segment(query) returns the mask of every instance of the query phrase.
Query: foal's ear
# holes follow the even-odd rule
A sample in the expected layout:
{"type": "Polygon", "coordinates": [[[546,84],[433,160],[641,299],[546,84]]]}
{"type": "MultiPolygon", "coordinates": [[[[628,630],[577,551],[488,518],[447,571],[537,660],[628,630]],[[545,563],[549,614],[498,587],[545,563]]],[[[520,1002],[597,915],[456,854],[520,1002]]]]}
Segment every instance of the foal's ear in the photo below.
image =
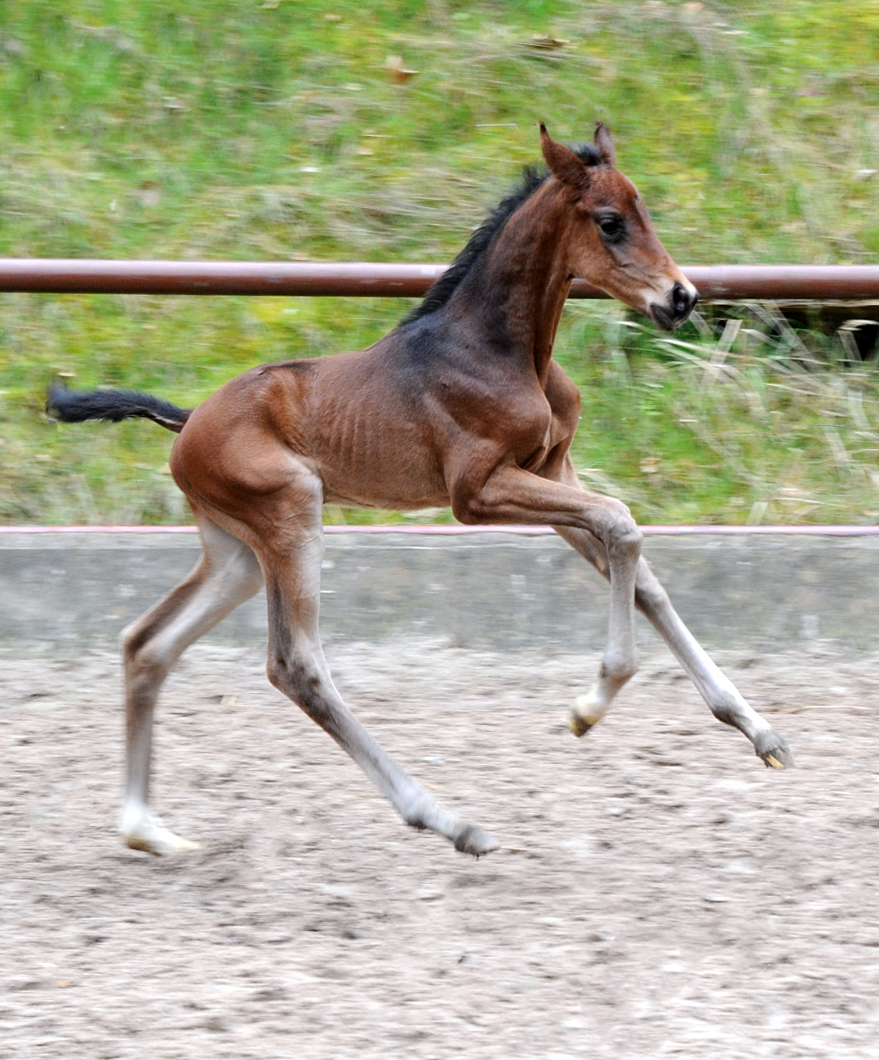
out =
{"type": "Polygon", "coordinates": [[[590,178],[589,172],[583,161],[570,149],[564,145],[555,141],[549,136],[545,124],[540,122],[541,146],[545,161],[550,171],[558,180],[566,185],[575,189],[581,189],[588,185],[590,178]]]}
{"type": "Polygon", "coordinates": [[[599,121],[596,125],[594,140],[596,146],[599,151],[602,162],[611,167],[615,166],[615,149],[612,136],[609,130],[604,124],[599,121]]]}

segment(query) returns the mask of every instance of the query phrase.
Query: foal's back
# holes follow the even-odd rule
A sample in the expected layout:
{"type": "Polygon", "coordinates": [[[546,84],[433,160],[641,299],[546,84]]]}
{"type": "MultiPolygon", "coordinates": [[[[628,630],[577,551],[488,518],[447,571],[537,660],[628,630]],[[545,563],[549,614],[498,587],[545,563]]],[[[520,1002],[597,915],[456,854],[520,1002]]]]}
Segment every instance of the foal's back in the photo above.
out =
{"type": "Polygon", "coordinates": [[[431,374],[418,367],[402,327],[366,350],[327,357],[263,365],[237,376],[195,409],[175,444],[170,465],[179,485],[197,503],[202,498],[225,512],[231,485],[235,492],[265,495],[288,488],[292,477],[305,469],[321,480],[324,502],[402,509],[448,505],[449,499],[437,443],[445,413],[426,385],[431,374]]]}

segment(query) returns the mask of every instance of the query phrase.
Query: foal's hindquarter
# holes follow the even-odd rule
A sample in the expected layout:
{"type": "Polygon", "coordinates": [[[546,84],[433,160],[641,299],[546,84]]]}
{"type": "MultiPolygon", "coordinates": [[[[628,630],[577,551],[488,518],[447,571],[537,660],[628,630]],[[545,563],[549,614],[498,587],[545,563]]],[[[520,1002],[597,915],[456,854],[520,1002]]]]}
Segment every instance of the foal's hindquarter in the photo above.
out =
{"type": "Polygon", "coordinates": [[[582,276],[670,328],[688,316],[696,296],[658,241],[633,186],[614,169],[610,139],[600,126],[594,156],[584,158],[542,136],[550,174],[510,215],[436,308],[417,314],[367,351],[320,360],[261,366],[233,380],[188,416],[172,454],[171,469],[195,512],[204,545],[204,557],[190,577],[125,633],[128,771],[122,831],[129,846],[166,854],[192,845],[171,833],[148,808],[152,714],[161,683],[182,651],[266,582],[269,624],[268,677],[351,755],[410,825],[444,834],[461,850],[479,856],[498,846],[490,834],[448,813],[394,761],[351,713],[333,685],[318,635],[319,583],[322,549],[321,506],[327,500],[402,509],[448,504],[463,523],[551,525],[611,582],[609,632],[598,680],[574,708],[570,728],[580,736],[599,720],[637,667],[633,610],[641,609],[669,645],[718,719],[742,730],[766,764],[779,767],[792,762],[784,740],[751,708],[687,630],[640,553],[641,534],[623,503],[582,490],[568,454],[579,415],[579,391],[551,359],[554,336],[572,276],[582,276]]]}

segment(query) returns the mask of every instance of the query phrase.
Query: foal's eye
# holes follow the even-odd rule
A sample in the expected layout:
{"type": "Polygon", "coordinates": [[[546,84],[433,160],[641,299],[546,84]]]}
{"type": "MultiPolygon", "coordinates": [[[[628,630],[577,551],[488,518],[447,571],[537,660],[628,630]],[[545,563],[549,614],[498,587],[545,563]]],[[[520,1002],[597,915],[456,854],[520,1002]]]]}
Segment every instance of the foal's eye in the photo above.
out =
{"type": "Polygon", "coordinates": [[[624,223],[621,217],[614,215],[607,215],[596,218],[596,222],[603,237],[610,241],[618,241],[623,237],[624,231],[624,223]]]}

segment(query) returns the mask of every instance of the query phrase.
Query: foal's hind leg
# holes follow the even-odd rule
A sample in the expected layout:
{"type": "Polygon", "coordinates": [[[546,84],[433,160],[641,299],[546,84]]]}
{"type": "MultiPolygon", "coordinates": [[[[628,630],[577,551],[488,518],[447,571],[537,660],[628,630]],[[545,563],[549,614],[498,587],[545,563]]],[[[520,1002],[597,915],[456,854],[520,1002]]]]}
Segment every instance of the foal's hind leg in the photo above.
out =
{"type": "MultiPolygon", "coordinates": [[[[495,840],[481,829],[465,823],[444,809],[388,755],[379,743],[353,715],[333,685],[318,634],[319,581],[323,542],[320,520],[320,481],[312,480],[312,510],[305,521],[301,511],[282,521],[274,518],[271,541],[264,539],[256,545],[265,572],[269,623],[269,649],[267,671],[269,680],[317,722],[358,764],[410,826],[439,833],[452,840],[458,850],[478,856],[498,848],[495,840]]],[[[297,484],[299,503],[303,503],[304,481],[297,484]]]]}
{"type": "MultiPolygon", "coordinates": [[[[793,757],[786,742],[759,713],[754,710],[711,659],[677,614],[666,592],[642,557],[636,571],[635,603],[637,608],[649,619],[673,652],[717,719],[740,730],[752,743],[757,754],[768,767],[781,768],[794,765],[793,757]]],[[[570,722],[573,733],[579,736],[589,730],[606,712],[616,690],[601,676],[588,694],[578,699],[570,722]]],[[[566,527],[555,527],[556,531],[605,576],[609,568],[603,545],[592,534],[566,527]]]]}
{"type": "Polygon", "coordinates": [[[197,846],[174,834],[148,809],[153,713],[161,685],[173,665],[187,647],[212,628],[238,605],[255,594],[262,587],[262,574],[257,560],[250,548],[205,517],[198,517],[205,552],[193,572],[164,599],[126,629],[122,635],[125,677],[126,728],[126,786],[121,823],[122,837],[128,846],[155,854],[173,854],[197,846]]]}

